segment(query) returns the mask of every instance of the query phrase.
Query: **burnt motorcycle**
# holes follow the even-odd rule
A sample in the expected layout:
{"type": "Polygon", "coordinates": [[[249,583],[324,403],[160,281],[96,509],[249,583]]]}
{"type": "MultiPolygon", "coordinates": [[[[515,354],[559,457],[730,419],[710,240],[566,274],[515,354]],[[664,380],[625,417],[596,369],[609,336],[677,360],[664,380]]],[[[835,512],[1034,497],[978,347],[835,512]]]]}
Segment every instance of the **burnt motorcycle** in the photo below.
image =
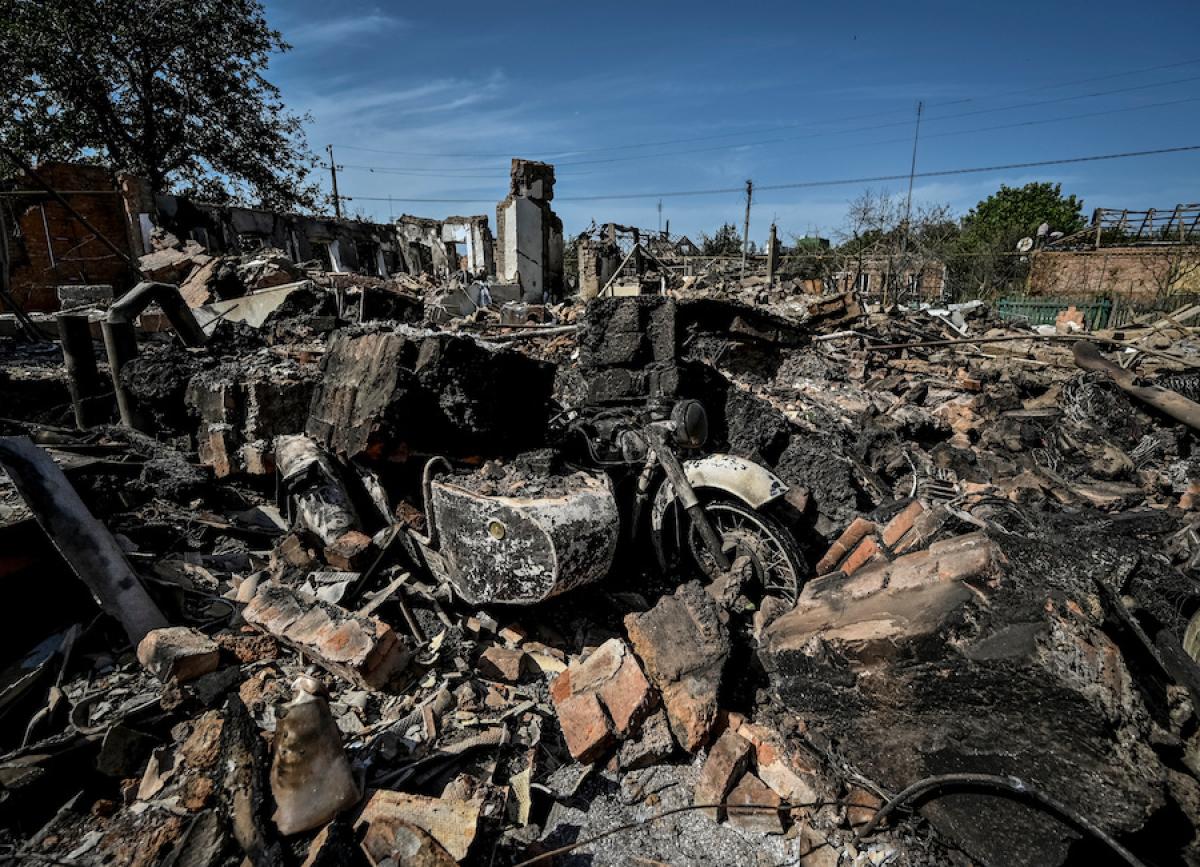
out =
{"type": "Polygon", "coordinates": [[[788,487],[767,469],[749,460],[726,454],[702,454],[708,435],[707,415],[700,401],[684,400],[668,405],[593,409],[563,415],[555,425],[566,468],[516,492],[472,484],[440,456],[426,462],[422,482],[426,531],[407,531],[419,557],[430,572],[470,604],[532,604],[601,579],[611,572],[621,544],[649,545],[659,568],[666,574],[718,579],[738,564],[740,580],[754,597],[772,596],[793,604],[809,570],[793,536],[772,512],[781,506],[788,487]]]}

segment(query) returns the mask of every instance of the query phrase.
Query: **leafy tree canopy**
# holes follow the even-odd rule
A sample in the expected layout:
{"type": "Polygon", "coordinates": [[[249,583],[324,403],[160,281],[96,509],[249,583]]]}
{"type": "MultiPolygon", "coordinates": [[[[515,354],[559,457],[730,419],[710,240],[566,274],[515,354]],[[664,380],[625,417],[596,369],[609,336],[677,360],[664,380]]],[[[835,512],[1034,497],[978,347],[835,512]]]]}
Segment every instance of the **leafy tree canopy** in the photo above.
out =
{"type": "Polygon", "coordinates": [[[1082,212],[1083,202],[1073,195],[1063,196],[1060,183],[1034,182],[1019,188],[1002,185],[999,191],[979,203],[964,217],[962,239],[966,247],[989,247],[995,249],[1011,250],[1022,236],[1032,236],[1043,222],[1049,225],[1050,230],[1070,234],[1084,228],[1085,222],[1082,212]]]}
{"type": "Polygon", "coordinates": [[[260,0],[0,0],[0,119],[0,139],[29,161],[88,159],[147,178],[156,192],[185,188],[215,192],[223,188],[236,200],[279,209],[316,207],[320,193],[306,178],[317,162],[306,145],[301,118],[286,111],[277,88],[263,76],[271,54],[290,48],[267,24],[260,0]]]}

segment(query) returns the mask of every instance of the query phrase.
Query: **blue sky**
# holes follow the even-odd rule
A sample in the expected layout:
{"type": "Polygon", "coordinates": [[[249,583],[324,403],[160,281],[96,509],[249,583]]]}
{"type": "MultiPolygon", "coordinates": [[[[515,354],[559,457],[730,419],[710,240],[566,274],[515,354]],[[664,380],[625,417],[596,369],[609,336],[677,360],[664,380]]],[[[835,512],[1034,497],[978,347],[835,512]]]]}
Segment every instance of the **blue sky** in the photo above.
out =
{"type": "MultiPolygon", "coordinates": [[[[572,234],[594,219],[658,228],[658,197],[591,200],[585,197],[739,188],[750,178],[758,185],[904,174],[909,170],[916,103],[925,101],[917,172],[1200,144],[1200,2],[1163,0],[1142,6],[1104,2],[649,3],[638,5],[563,2],[410,4],[266,0],[268,19],[295,48],[273,60],[270,74],[292,109],[312,114],[308,135],[314,151],[333,143],[348,209],[380,221],[394,215],[490,214],[507,191],[508,156],[544,159],[557,165],[555,208],[572,234]]],[[[1199,152],[916,180],[915,201],[950,204],[960,214],[1003,184],[1055,179],[1091,207],[1148,208],[1200,201],[1199,152]]],[[[818,233],[836,237],[849,201],[869,188],[903,194],[907,181],[757,192],[749,235],[761,242],[774,218],[783,236],[818,233]]],[[[662,196],[662,214],[673,232],[696,236],[726,221],[741,223],[745,194],[730,192],[699,196],[662,196]]]]}

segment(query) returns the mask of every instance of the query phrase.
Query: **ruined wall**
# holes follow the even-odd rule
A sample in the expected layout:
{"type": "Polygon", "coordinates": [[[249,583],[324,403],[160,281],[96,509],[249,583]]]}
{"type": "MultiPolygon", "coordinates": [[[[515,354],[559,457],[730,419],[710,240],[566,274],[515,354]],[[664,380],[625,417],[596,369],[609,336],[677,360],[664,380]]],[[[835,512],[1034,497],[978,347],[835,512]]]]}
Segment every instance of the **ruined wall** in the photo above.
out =
{"type": "Polygon", "coordinates": [[[552,165],[513,158],[509,196],[497,206],[497,231],[496,274],[501,282],[520,282],[524,301],[540,303],[545,292],[559,293],[563,284],[563,229],[561,220],[554,213],[549,204],[553,197],[554,170],[552,165]]]}
{"type": "Polygon", "coordinates": [[[891,274],[888,261],[867,259],[861,263],[851,263],[845,270],[833,276],[834,291],[841,292],[857,291],[872,296],[879,296],[890,280],[892,287],[907,291],[914,281],[919,297],[930,300],[941,298],[946,286],[946,266],[940,262],[924,263],[919,271],[908,270],[898,276],[891,274]]]}
{"type": "Polygon", "coordinates": [[[248,253],[270,246],[282,250],[297,262],[318,260],[325,269],[338,272],[355,271],[382,276],[403,269],[394,227],[366,222],[278,213],[265,210],[199,203],[180,197],[161,195],[156,197],[158,223],[181,239],[194,239],[213,253],[248,253]]]}
{"type": "MultiPolygon", "coordinates": [[[[3,197],[5,225],[9,232],[10,274],[14,300],[27,311],[50,311],[59,308],[55,288],[59,285],[110,284],[119,291],[132,283],[132,274],[126,263],[95,237],[61,205],[29,178],[21,176],[11,183],[12,190],[30,193],[3,197]]],[[[57,190],[100,232],[124,250],[130,245],[129,230],[123,201],[106,170],[98,166],[49,163],[38,166],[38,172],[57,190]]]]}
{"type": "Polygon", "coordinates": [[[495,275],[494,242],[485,214],[467,217],[450,216],[444,221],[442,237],[444,241],[464,244],[463,255],[465,270],[474,277],[495,275]]]}
{"type": "Polygon", "coordinates": [[[443,236],[443,224],[439,221],[405,214],[397,218],[395,226],[405,270],[409,273],[420,273],[445,274],[451,267],[450,257],[443,236]]]}
{"type": "Polygon", "coordinates": [[[611,278],[619,266],[621,259],[620,249],[616,244],[587,237],[582,237],[578,240],[577,251],[579,274],[579,294],[582,299],[587,300],[595,298],[611,278]]]}
{"type": "Polygon", "coordinates": [[[396,220],[396,229],[406,270],[410,273],[427,273],[442,275],[463,269],[474,277],[485,277],[494,274],[495,268],[493,248],[494,244],[487,216],[452,216],[443,221],[409,215],[403,215],[396,220]]]}
{"type": "Polygon", "coordinates": [[[1067,251],[1042,251],[1033,256],[1030,294],[1054,296],[1114,295],[1130,301],[1149,302],[1164,294],[1200,292],[1200,247],[1188,246],[1067,251]]]}

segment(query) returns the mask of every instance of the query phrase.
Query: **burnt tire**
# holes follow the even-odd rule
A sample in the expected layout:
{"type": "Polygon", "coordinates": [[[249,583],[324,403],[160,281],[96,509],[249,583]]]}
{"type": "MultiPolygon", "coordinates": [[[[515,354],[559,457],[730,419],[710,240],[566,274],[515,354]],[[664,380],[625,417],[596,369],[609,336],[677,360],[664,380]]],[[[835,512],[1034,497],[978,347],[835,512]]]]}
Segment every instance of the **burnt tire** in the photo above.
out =
{"type": "MultiPolygon", "coordinates": [[[[705,512],[724,545],[728,559],[732,562],[740,555],[750,556],[753,573],[752,597],[774,596],[793,606],[810,569],[791,532],[777,519],[763,511],[753,509],[738,500],[717,499],[704,503],[705,512]]],[[[720,574],[715,562],[696,529],[688,524],[682,559],[685,566],[689,566],[711,581],[720,574]]]]}

